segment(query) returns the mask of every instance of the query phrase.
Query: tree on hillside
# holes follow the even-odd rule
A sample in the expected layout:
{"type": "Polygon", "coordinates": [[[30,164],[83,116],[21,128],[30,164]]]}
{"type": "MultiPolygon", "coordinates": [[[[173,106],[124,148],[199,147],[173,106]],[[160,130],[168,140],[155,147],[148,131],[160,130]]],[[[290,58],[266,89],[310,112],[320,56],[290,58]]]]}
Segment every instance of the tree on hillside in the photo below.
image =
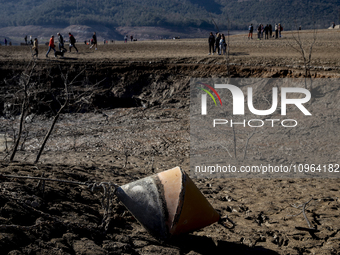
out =
{"type": "Polygon", "coordinates": [[[307,90],[307,79],[310,79],[310,90],[312,90],[312,86],[311,67],[311,62],[312,58],[313,48],[317,39],[317,31],[314,24],[314,28],[312,32],[312,38],[310,39],[302,39],[302,35],[296,24],[296,32],[291,32],[292,37],[292,41],[289,42],[289,46],[297,52],[300,56],[303,61],[304,65],[304,67],[303,65],[304,71],[305,87],[307,90]]]}

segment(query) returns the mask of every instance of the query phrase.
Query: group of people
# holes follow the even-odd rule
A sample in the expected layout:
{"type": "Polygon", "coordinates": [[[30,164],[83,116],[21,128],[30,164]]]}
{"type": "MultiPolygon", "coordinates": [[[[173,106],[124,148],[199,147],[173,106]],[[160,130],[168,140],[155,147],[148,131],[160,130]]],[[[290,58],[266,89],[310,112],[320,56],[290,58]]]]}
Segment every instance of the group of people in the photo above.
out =
{"type": "Polygon", "coordinates": [[[24,39],[25,40],[25,43],[27,45],[27,44],[33,45],[33,40],[32,40],[32,36],[30,36],[30,38],[28,42],[28,39],[27,39],[27,34],[24,39]],[[28,43],[29,42],[29,43],[28,43]]]}
{"type": "MultiPolygon", "coordinates": [[[[263,39],[263,35],[265,35],[264,39],[268,39],[274,37],[276,38],[274,39],[282,38],[281,33],[283,30],[283,26],[279,23],[277,24],[275,24],[274,29],[271,24],[267,24],[265,27],[263,24],[259,24],[257,28],[257,32],[258,38],[256,39],[260,40],[263,39]],[[274,36],[273,34],[273,30],[275,34],[274,36]]],[[[248,39],[253,39],[254,26],[251,24],[248,29],[249,33],[248,34],[248,39]]]]}
{"type": "MultiPolygon", "coordinates": [[[[67,50],[64,45],[65,45],[65,41],[63,37],[60,33],[57,33],[58,39],[58,44],[59,52],[63,52],[61,53],[67,52],[67,50]]],[[[69,32],[69,51],[70,53],[72,48],[74,48],[78,54],[78,50],[75,44],[76,40],[74,36],[69,32]]],[[[51,38],[49,39],[48,50],[46,53],[47,58],[49,54],[52,49],[56,54],[56,52],[54,40],[54,35],[51,35],[51,38]]],[[[32,43],[32,49],[36,52],[32,55],[38,57],[38,41],[36,37],[32,43]]],[[[94,32],[91,41],[92,42],[90,48],[91,50],[94,46],[95,50],[97,50],[97,41],[96,32],[94,32]]],[[[27,40],[27,37],[24,38],[27,40]]]]}
{"type": "MultiPolygon", "coordinates": [[[[65,42],[63,36],[59,33],[57,33],[59,45],[59,51],[62,52],[67,52],[67,50],[64,46],[65,42]]],[[[54,35],[51,35],[48,46],[48,50],[46,54],[46,56],[47,58],[49,54],[52,49],[55,53],[56,51],[54,41],[54,35]]],[[[76,40],[72,34],[70,32],[69,35],[69,43],[70,41],[69,48],[70,53],[73,46],[78,53],[78,50],[76,46],[75,47],[76,40]]],[[[32,50],[34,50],[34,52],[33,56],[34,56],[38,57],[38,41],[36,37],[32,42],[32,50]]]]}
{"type": "MultiPolygon", "coordinates": [[[[59,45],[59,51],[67,52],[67,50],[64,46],[65,41],[64,40],[63,36],[59,33],[57,33],[59,45]]],[[[71,52],[72,47],[75,48],[75,49],[78,54],[78,50],[76,46],[75,47],[76,40],[74,36],[69,32],[69,52],[71,52]]],[[[49,41],[48,50],[46,54],[46,57],[48,57],[49,52],[53,49],[54,52],[56,52],[55,48],[54,39],[54,35],[51,35],[51,37],[49,41]]],[[[38,44],[36,41],[36,49],[38,48],[38,44]]],[[[38,51],[36,51],[36,56],[38,56],[38,51]]],[[[33,46],[34,48],[34,45],[33,46]]]]}
{"type": "Polygon", "coordinates": [[[214,53],[218,54],[219,55],[223,54],[222,55],[226,54],[226,49],[227,45],[224,34],[216,33],[216,35],[215,37],[211,31],[208,39],[209,47],[209,51],[208,55],[214,55],[214,53]]]}
{"type": "MultiPolygon", "coordinates": [[[[127,36],[129,35],[125,35],[124,39],[124,43],[127,43],[129,37],[127,36]]],[[[130,38],[131,42],[134,41],[133,35],[131,35],[130,38]]],[[[135,40],[136,40],[136,39],[135,38],[135,40]]]]}
{"type": "MultiPolygon", "coordinates": [[[[4,45],[7,46],[8,42],[6,36],[4,39],[4,45]]],[[[12,44],[10,40],[9,45],[10,47],[12,44]]],[[[0,45],[1,45],[1,44],[0,43],[0,45]]]]}

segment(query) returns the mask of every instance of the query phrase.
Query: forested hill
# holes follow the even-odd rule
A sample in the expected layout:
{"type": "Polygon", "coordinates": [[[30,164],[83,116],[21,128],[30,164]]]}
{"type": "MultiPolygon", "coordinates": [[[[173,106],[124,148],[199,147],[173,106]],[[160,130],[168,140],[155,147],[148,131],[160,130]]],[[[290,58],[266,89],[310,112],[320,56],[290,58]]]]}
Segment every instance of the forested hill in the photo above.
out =
{"type": "Polygon", "coordinates": [[[226,29],[229,23],[231,29],[246,29],[249,23],[274,23],[281,22],[288,29],[301,25],[305,28],[312,28],[314,21],[318,28],[325,28],[330,26],[331,22],[339,23],[340,8],[340,0],[312,0],[308,1],[300,0],[71,0],[15,0],[0,0],[0,27],[32,25],[55,25],[64,26],[80,24],[85,25],[101,25],[113,27],[122,26],[133,26],[192,27],[208,29],[214,29],[214,21],[220,29],[226,29]]]}

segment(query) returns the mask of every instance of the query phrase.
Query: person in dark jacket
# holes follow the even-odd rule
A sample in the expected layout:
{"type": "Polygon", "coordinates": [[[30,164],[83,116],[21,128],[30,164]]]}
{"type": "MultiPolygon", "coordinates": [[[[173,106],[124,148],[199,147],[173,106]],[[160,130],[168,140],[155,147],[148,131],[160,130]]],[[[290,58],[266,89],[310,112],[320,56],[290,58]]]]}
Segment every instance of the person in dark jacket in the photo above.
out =
{"type": "Polygon", "coordinates": [[[210,55],[212,50],[213,53],[211,53],[214,54],[214,52],[215,38],[212,32],[210,32],[210,35],[208,40],[209,46],[209,53],[208,55],[210,55]]]}
{"type": "Polygon", "coordinates": [[[270,39],[268,38],[269,34],[269,25],[268,24],[264,27],[265,39],[270,39]]]}
{"type": "Polygon", "coordinates": [[[278,27],[278,31],[280,39],[281,37],[281,33],[283,30],[283,28],[281,24],[279,22],[278,27]]]}
{"type": "Polygon", "coordinates": [[[215,44],[215,52],[218,54],[220,54],[219,48],[220,38],[221,40],[221,36],[218,32],[216,35],[215,44]]]}
{"type": "Polygon", "coordinates": [[[261,24],[259,24],[258,28],[257,26],[258,40],[261,40],[261,24]]]}
{"type": "Polygon", "coordinates": [[[78,50],[75,45],[76,40],[73,35],[69,32],[69,39],[70,45],[69,46],[69,50],[71,53],[71,49],[73,46],[76,50],[78,54],[78,50]]]}
{"type": "Polygon", "coordinates": [[[95,50],[97,50],[97,41],[96,32],[94,32],[92,38],[92,46],[91,44],[90,49],[94,46],[95,50]]]}
{"type": "Polygon", "coordinates": [[[253,24],[251,24],[248,29],[249,31],[248,35],[248,39],[253,39],[253,31],[254,27],[253,29],[253,24]]]}
{"type": "Polygon", "coordinates": [[[64,40],[61,34],[59,33],[57,33],[58,37],[58,41],[59,43],[58,48],[59,46],[59,50],[60,52],[62,48],[63,49],[67,52],[67,50],[64,46],[64,40]]]}

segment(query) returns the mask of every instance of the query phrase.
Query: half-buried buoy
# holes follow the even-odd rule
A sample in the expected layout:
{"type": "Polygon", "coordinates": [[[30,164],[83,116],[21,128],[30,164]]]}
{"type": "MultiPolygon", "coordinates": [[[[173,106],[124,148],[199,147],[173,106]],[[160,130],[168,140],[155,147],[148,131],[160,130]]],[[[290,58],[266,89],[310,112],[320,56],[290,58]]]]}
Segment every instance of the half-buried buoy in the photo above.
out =
{"type": "Polygon", "coordinates": [[[172,236],[193,231],[204,227],[216,222],[220,219],[220,215],[218,214],[192,181],[187,174],[178,167],[144,178],[117,188],[116,192],[117,196],[124,205],[145,228],[151,234],[158,239],[165,240],[172,236]]]}

